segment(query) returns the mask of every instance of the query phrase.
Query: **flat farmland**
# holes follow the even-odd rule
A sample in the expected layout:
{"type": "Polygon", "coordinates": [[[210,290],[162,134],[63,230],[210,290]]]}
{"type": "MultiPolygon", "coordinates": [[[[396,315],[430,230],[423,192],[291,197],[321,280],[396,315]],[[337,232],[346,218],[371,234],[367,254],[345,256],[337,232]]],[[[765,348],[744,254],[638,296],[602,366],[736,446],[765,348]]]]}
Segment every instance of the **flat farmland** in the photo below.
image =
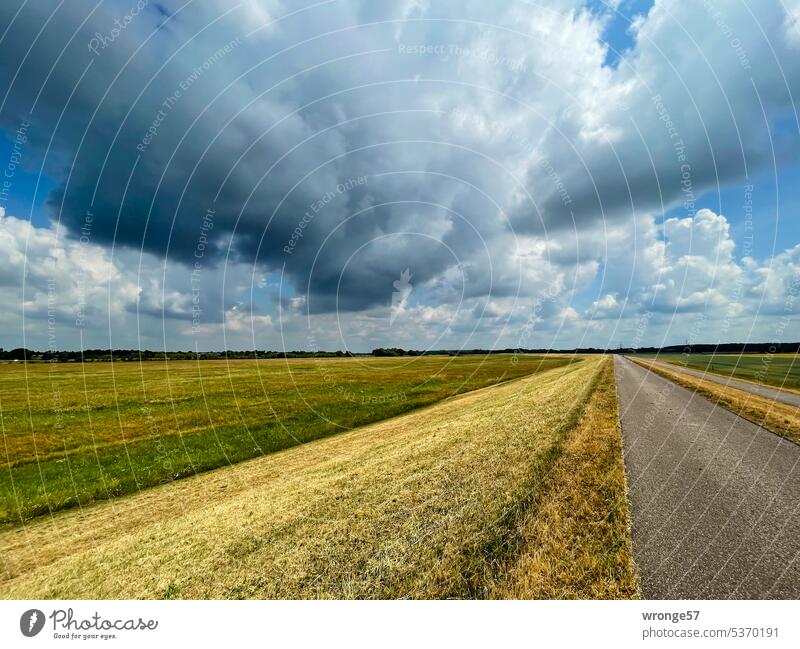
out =
{"type": "Polygon", "coordinates": [[[608,357],[597,356],[442,401],[428,408],[217,470],[0,531],[0,596],[14,598],[629,598],[639,595],[631,552],[625,483],[612,362],[608,357]]]}
{"type": "Polygon", "coordinates": [[[654,358],[669,363],[747,381],[769,385],[785,389],[800,390],[800,356],[793,354],[660,354],[643,356],[643,358],[654,358]]]}
{"type": "Polygon", "coordinates": [[[4,440],[0,452],[0,523],[20,522],[42,514],[121,495],[297,445],[407,412],[458,394],[570,364],[575,360],[571,356],[493,355],[489,356],[262,360],[31,364],[0,364],[0,423],[4,440]]]}

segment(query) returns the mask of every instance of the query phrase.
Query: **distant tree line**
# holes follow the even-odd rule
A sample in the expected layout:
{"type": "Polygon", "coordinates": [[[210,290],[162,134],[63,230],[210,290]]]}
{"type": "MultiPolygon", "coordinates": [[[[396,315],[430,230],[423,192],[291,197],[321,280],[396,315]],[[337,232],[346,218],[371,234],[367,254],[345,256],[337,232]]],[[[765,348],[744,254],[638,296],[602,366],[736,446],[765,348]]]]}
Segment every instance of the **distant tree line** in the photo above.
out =
{"type": "Polygon", "coordinates": [[[372,351],[372,355],[377,357],[398,356],[444,355],[456,356],[460,355],[513,354],[537,354],[558,353],[567,354],[644,353],[648,354],[665,353],[700,353],[704,354],[717,353],[758,353],[762,354],[783,353],[800,353],[800,341],[791,343],[742,343],[675,345],[662,347],[614,348],[593,348],[550,349],[544,348],[533,349],[525,348],[511,348],[488,350],[484,349],[432,350],[404,350],[400,348],[377,348],[372,351]]]}
{"type": "Polygon", "coordinates": [[[7,350],[0,348],[0,360],[64,362],[97,361],[199,360],[242,359],[310,358],[341,358],[354,356],[350,351],[292,351],[284,352],[264,350],[209,352],[175,351],[161,351],[126,349],[90,349],[79,351],[39,351],[22,348],[7,350]]]}
{"type": "Polygon", "coordinates": [[[652,347],[631,349],[613,350],[609,351],[621,351],[625,353],[684,353],[707,354],[738,353],[768,354],[781,353],[800,353],[800,342],[782,343],[738,343],[674,345],[660,348],[652,347]]]}
{"type": "MultiPolygon", "coordinates": [[[[39,351],[23,348],[8,350],[0,348],[0,361],[36,361],[59,362],[105,361],[197,360],[314,358],[345,358],[370,354],[355,354],[349,351],[314,351],[304,350],[282,351],[259,350],[208,352],[135,350],[137,349],[90,349],[79,351],[39,351]]],[[[510,348],[489,350],[478,349],[406,350],[401,348],[385,347],[373,349],[371,355],[375,357],[388,357],[442,355],[450,356],[500,354],[533,354],[564,353],[568,354],[637,353],[693,353],[697,354],[744,353],[770,354],[775,353],[800,353],[800,342],[788,343],[741,343],[678,345],[661,347],[615,348],[530,349],[510,348]]]]}
{"type": "Polygon", "coordinates": [[[372,355],[378,357],[410,356],[417,356],[422,355],[425,353],[413,350],[404,350],[400,348],[377,348],[372,350],[372,355]]]}

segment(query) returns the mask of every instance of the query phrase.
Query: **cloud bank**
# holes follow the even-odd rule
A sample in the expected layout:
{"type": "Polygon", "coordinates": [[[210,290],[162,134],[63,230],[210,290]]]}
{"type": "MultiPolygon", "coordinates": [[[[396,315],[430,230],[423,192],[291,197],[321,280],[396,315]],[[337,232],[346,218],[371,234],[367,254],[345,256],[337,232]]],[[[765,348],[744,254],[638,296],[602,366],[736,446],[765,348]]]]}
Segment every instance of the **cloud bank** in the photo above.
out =
{"type": "Polygon", "coordinates": [[[778,2],[754,13],[745,3],[660,1],[634,12],[598,3],[369,2],[120,2],[80,8],[52,2],[4,2],[0,14],[8,28],[0,42],[1,126],[11,140],[23,121],[29,124],[23,158],[26,172],[53,180],[53,189],[30,197],[31,205],[42,204],[50,222],[31,224],[25,214],[3,216],[2,279],[8,345],[44,346],[50,303],[64,346],[175,346],[277,348],[403,346],[532,346],[615,343],[620,336],[655,344],[674,341],[700,316],[717,321],[727,340],[768,337],[779,319],[796,312],[797,241],[780,241],[769,257],[755,259],[746,237],[758,236],[759,201],[724,214],[718,196],[732,188],[746,195],[754,179],[797,165],[798,121],[794,101],[800,90],[795,10],[778,2]],[[609,21],[624,21],[633,45],[608,64],[610,43],[604,40],[609,21]],[[393,285],[408,268],[414,277],[401,312],[392,312],[393,285]]]}

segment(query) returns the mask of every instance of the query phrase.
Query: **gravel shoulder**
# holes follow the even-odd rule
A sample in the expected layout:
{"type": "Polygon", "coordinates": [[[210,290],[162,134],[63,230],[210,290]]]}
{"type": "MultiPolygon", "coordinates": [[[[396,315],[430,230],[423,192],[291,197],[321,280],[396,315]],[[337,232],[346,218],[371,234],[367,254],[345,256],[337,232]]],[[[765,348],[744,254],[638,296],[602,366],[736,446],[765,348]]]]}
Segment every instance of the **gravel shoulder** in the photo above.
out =
{"type": "Polygon", "coordinates": [[[640,571],[642,597],[657,599],[684,598],[747,599],[800,598],[800,451],[800,447],[746,420],[694,393],[617,355],[615,366],[631,512],[634,556],[640,571]]]}

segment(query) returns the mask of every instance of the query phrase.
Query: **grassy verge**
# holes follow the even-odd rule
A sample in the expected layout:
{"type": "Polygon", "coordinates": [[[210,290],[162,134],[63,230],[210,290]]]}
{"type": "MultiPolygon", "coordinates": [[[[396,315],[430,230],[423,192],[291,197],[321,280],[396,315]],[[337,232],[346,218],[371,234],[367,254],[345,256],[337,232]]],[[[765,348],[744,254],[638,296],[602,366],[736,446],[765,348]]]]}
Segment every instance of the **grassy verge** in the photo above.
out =
{"type": "MultiPolygon", "coordinates": [[[[571,429],[595,411],[591,394],[608,380],[610,360],[594,356],[582,362],[452,398],[429,408],[309,444],[115,500],[0,533],[0,556],[6,558],[0,592],[3,597],[192,598],[393,598],[485,597],[499,592],[499,583],[526,551],[524,522],[547,501],[568,484],[561,472],[573,452],[571,429]]],[[[630,573],[613,565],[627,566],[627,537],[611,541],[625,526],[602,532],[592,552],[605,567],[582,574],[574,592],[631,596],[630,573]],[[626,580],[615,590],[608,582],[626,580]]],[[[599,519],[622,520],[619,476],[603,487],[597,506],[599,519]],[[603,502],[609,508],[606,517],[599,513],[603,502]]],[[[562,573],[572,559],[555,543],[548,560],[562,564],[562,573]]],[[[587,529],[573,539],[593,539],[596,526],[587,520],[587,529]]]]}
{"type": "Polygon", "coordinates": [[[630,359],[652,372],[694,391],[718,405],[725,407],[738,415],[793,441],[800,443],[800,412],[798,408],[711,381],[687,375],[679,371],[673,371],[642,359],[632,358],[630,359]]]}
{"type": "Polygon", "coordinates": [[[628,599],[639,597],[636,568],[632,555],[626,486],[613,366],[609,361],[604,367],[592,396],[578,424],[566,434],[560,455],[534,503],[520,522],[521,545],[515,558],[498,575],[492,597],[506,599],[628,599]]]}
{"type": "Polygon", "coordinates": [[[758,384],[768,385],[795,392],[800,392],[800,355],[792,354],[661,354],[653,359],[689,368],[758,384]]]}
{"type": "Polygon", "coordinates": [[[562,356],[504,356],[427,357],[391,359],[326,359],[294,360],[56,364],[0,364],[0,422],[3,440],[0,452],[0,523],[16,523],[33,517],[121,495],[283,449],[414,410],[448,397],[571,363],[572,357],[562,356]]]}

